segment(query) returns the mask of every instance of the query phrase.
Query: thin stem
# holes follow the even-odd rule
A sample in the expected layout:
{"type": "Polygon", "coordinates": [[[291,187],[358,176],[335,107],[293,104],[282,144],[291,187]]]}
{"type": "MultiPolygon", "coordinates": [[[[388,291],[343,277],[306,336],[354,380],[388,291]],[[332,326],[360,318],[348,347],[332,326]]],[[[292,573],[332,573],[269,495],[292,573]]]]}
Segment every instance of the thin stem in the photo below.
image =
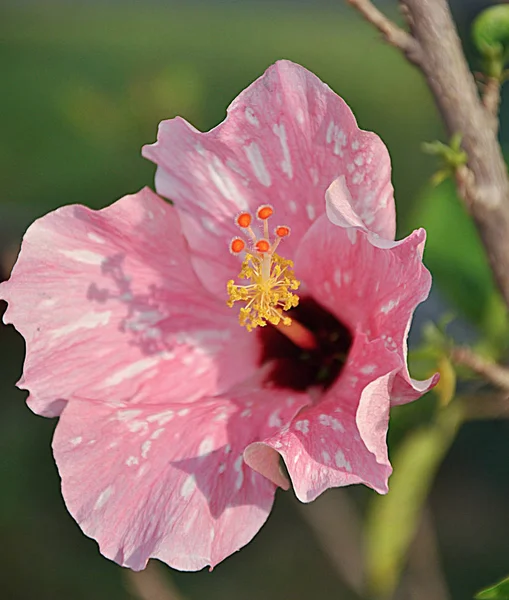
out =
{"type": "Polygon", "coordinates": [[[418,61],[419,48],[416,40],[407,32],[398,26],[388,18],[372,4],[371,0],[347,0],[345,1],[361,13],[367,21],[374,25],[382,34],[388,43],[398,48],[406,54],[412,56],[412,61],[418,61]]]}
{"type": "Polygon", "coordinates": [[[461,395],[458,399],[462,406],[465,420],[469,421],[484,420],[488,420],[509,419],[509,395],[506,393],[491,393],[493,394],[471,395],[461,395]]]}
{"type": "Polygon", "coordinates": [[[477,354],[467,347],[455,347],[450,351],[451,359],[457,364],[464,365],[477,374],[500,389],[509,391],[509,369],[500,365],[477,354]]]}

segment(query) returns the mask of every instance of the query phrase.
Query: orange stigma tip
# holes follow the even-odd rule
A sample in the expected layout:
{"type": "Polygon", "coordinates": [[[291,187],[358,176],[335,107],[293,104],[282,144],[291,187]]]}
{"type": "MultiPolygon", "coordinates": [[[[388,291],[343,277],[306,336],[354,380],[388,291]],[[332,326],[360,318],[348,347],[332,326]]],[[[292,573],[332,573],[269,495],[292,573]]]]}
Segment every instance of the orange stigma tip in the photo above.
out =
{"type": "Polygon", "coordinates": [[[231,242],[230,247],[231,252],[235,254],[237,254],[243,251],[245,247],[245,243],[242,239],[238,238],[234,238],[231,242]]]}
{"type": "Polygon", "coordinates": [[[257,213],[257,217],[261,220],[265,220],[272,216],[273,212],[273,208],[269,205],[263,205],[258,208],[257,213]]]}
{"type": "Polygon", "coordinates": [[[264,239],[261,239],[256,242],[255,246],[256,250],[260,253],[265,253],[269,251],[270,249],[270,245],[268,241],[264,239]]]}
{"type": "Polygon", "coordinates": [[[290,228],[286,226],[278,226],[275,230],[275,234],[279,237],[281,238],[289,236],[290,232],[290,228]]]}
{"type": "Polygon", "coordinates": [[[237,225],[242,228],[248,228],[251,224],[252,216],[248,213],[242,213],[240,214],[239,214],[236,220],[237,225]]]}

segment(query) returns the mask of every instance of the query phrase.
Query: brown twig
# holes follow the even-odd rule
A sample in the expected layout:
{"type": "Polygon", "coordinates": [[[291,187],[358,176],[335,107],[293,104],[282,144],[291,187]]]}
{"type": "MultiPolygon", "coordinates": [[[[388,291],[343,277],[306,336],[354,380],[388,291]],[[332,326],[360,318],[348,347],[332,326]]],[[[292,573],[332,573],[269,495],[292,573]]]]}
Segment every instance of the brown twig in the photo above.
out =
{"type": "Polygon", "coordinates": [[[500,88],[502,87],[499,79],[495,77],[488,77],[484,85],[482,98],[483,104],[492,122],[492,126],[497,133],[498,131],[498,127],[499,121],[498,116],[501,94],[500,88]]]}
{"type": "MultiPolygon", "coordinates": [[[[402,49],[409,60],[418,66],[426,78],[450,135],[457,133],[462,135],[462,145],[468,156],[468,162],[458,181],[458,190],[473,217],[487,253],[496,282],[509,308],[509,178],[502,154],[492,122],[493,118],[486,109],[478,94],[476,84],[467,64],[455,26],[446,0],[399,0],[410,29],[410,35],[419,51],[413,54],[402,49]]],[[[369,0],[356,1],[346,0],[362,13],[364,17],[382,31],[380,23],[385,27],[384,20],[371,18],[378,12],[369,0]]]]}
{"type": "Polygon", "coordinates": [[[509,395],[506,393],[491,393],[493,394],[471,395],[463,395],[457,398],[462,405],[464,418],[469,421],[484,420],[490,420],[509,419],[509,395]]]}
{"type": "Polygon", "coordinates": [[[456,347],[451,349],[450,354],[452,361],[458,364],[465,366],[495,386],[503,390],[509,391],[509,369],[500,365],[477,354],[468,347],[456,347]]]}
{"type": "Polygon", "coordinates": [[[412,36],[389,19],[368,0],[347,0],[345,1],[361,13],[367,21],[374,25],[382,34],[388,43],[398,48],[414,62],[418,61],[419,50],[417,42],[412,36]]]}

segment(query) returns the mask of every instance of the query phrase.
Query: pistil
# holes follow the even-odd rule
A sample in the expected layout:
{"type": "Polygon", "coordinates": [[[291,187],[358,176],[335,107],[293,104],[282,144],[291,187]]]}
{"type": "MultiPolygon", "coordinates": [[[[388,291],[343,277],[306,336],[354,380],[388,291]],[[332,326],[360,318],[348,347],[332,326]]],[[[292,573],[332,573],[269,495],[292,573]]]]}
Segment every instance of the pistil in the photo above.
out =
{"type": "MultiPolygon", "coordinates": [[[[270,205],[263,205],[258,208],[256,215],[262,223],[263,234],[258,238],[251,226],[252,218],[249,213],[242,213],[236,217],[236,223],[248,236],[250,243],[239,237],[234,238],[229,245],[233,255],[245,255],[239,277],[248,281],[246,285],[235,284],[234,280],[230,280],[227,285],[229,299],[227,303],[231,308],[237,300],[244,303],[239,312],[239,323],[250,331],[259,326],[266,326],[267,322],[277,326],[291,326],[292,320],[283,313],[298,305],[298,296],[292,292],[301,285],[293,273],[293,262],[275,254],[281,241],[291,233],[287,226],[277,226],[274,232],[275,240],[270,240],[268,221],[274,211],[270,205]]],[[[298,335],[302,340],[306,337],[302,332],[298,335]]],[[[303,343],[311,344],[308,336],[303,343]]]]}

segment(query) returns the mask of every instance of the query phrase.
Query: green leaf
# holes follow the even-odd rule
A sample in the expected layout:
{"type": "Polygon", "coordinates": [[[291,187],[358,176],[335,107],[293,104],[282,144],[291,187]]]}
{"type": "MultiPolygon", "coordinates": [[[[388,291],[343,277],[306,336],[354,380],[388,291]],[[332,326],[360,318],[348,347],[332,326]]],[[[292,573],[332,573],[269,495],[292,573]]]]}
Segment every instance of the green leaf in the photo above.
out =
{"type": "Polygon", "coordinates": [[[493,586],[485,589],[479,592],[475,597],[478,600],[509,600],[509,576],[493,586]]]}
{"type": "Polygon", "coordinates": [[[454,438],[462,419],[461,408],[453,403],[438,413],[436,421],[430,426],[420,428],[410,433],[400,445],[393,460],[394,473],[390,481],[390,491],[387,496],[376,496],[369,507],[366,525],[366,572],[368,588],[374,598],[387,598],[391,596],[399,581],[406,554],[418,526],[421,513],[436,473],[454,438]]]}

